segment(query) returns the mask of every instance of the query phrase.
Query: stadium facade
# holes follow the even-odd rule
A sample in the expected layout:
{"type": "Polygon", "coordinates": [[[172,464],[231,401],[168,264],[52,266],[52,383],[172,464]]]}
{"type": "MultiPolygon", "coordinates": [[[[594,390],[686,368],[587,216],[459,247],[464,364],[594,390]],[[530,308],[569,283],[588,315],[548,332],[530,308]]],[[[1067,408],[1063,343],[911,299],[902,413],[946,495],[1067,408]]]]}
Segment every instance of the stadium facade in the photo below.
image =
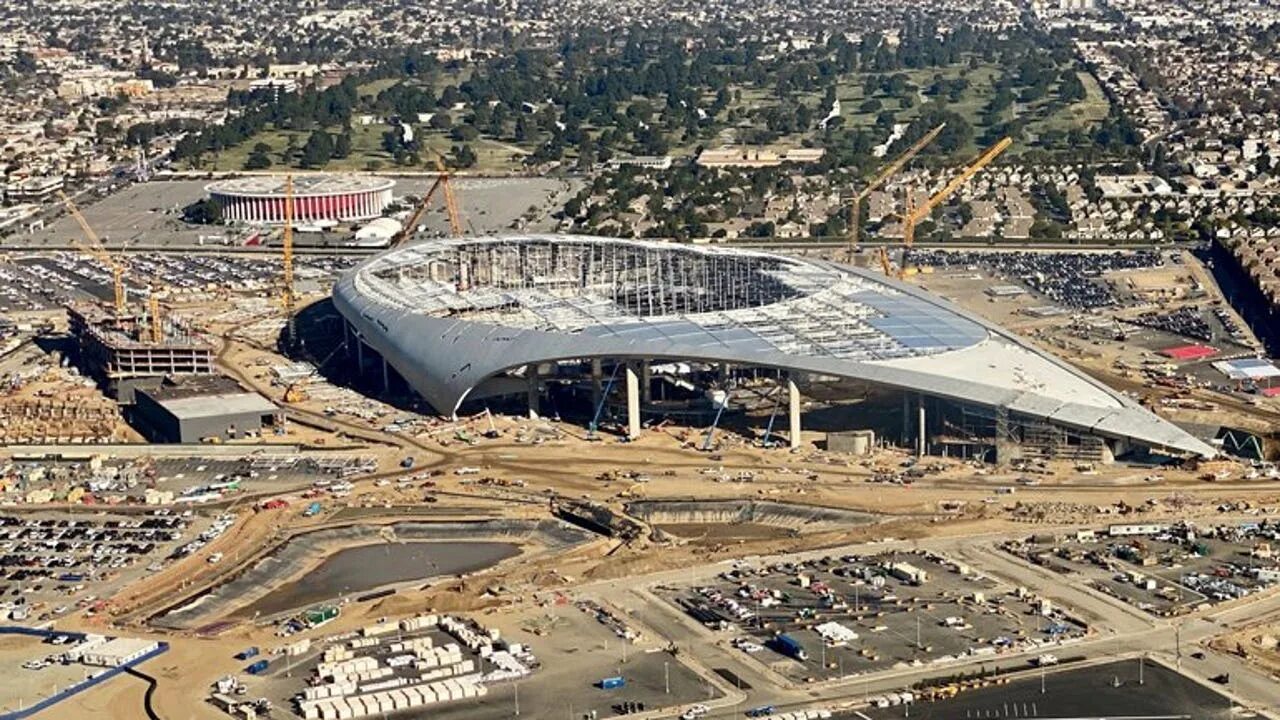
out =
{"type": "MultiPolygon", "coordinates": [[[[391,201],[395,180],[377,177],[346,175],[299,175],[293,181],[295,225],[328,222],[357,222],[380,217],[391,201]]],[[[223,206],[223,216],[225,221],[277,225],[283,224],[285,215],[285,177],[273,175],[243,177],[209,183],[205,189],[211,199],[223,206]]]]}
{"type": "Polygon", "coordinates": [[[802,390],[818,379],[842,381],[901,409],[902,440],[918,450],[1005,460],[1026,457],[1108,461],[1131,451],[1210,457],[1213,448],[1111,389],[1005,331],[922,290],[866,270],[833,263],[732,248],[562,235],[532,235],[435,240],[385,251],[346,273],[336,285],[333,298],[361,368],[381,360],[383,382],[397,374],[441,414],[454,414],[468,397],[526,391],[532,410],[553,383],[589,387],[596,417],[610,401],[624,413],[628,435],[641,433],[641,417],[664,412],[651,398],[654,371],[722,379],[734,367],[774,372],[788,417],[791,443],[799,442],[802,390]]]}

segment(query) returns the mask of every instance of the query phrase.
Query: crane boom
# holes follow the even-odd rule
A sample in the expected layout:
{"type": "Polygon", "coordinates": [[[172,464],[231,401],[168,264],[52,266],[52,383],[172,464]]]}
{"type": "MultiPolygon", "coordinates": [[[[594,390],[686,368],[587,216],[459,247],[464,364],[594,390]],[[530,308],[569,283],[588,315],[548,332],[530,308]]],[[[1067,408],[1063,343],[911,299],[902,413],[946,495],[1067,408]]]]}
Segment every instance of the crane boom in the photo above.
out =
{"type": "Polygon", "coordinates": [[[59,196],[69,212],[76,221],[89,244],[87,246],[79,243],[75,243],[79,249],[105,265],[112,275],[113,305],[116,316],[123,316],[126,309],[126,295],[123,280],[125,269],[124,264],[108,252],[101,240],[73,201],[65,192],[59,191],[59,196]]]}
{"type": "Polygon", "coordinates": [[[451,232],[453,237],[461,237],[464,232],[455,194],[452,187],[449,174],[440,155],[436,152],[435,159],[435,164],[440,175],[438,180],[444,193],[445,205],[451,232]]]}
{"type": "Polygon", "coordinates": [[[1012,138],[1005,137],[987,150],[947,184],[944,188],[917,207],[907,212],[904,218],[904,243],[909,248],[914,243],[914,227],[926,218],[934,209],[1008,148],[1012,143],[1012,138]]]}
{"type": "Polygon", "coordinates": [[[864,198],[871,192],[879,187],[933,141],[947,125],[942,123],[931,130],[888,166],[859,194],[859,198],[864,198]]]}
{"type": "Polygon", "coordinates": [[[400,232],[398,238],[391,244],[396,245],[408,238],[415,232],[423,217],[428,209],[430,202],[437,190],[442,184],[441,179],[438,177],[428,190],[400,232]]]}
{"type": "Polygon", "coordinates": [[[851,207],[851,217],[849,239],[851,252],[860,239],[860,223],[861,203],[872,192],[881,186],[935,139],[945,127],[946,123],[942,123],[932,129],[881,171],[882,172],[862,190],[855,195],[851,207]]]}

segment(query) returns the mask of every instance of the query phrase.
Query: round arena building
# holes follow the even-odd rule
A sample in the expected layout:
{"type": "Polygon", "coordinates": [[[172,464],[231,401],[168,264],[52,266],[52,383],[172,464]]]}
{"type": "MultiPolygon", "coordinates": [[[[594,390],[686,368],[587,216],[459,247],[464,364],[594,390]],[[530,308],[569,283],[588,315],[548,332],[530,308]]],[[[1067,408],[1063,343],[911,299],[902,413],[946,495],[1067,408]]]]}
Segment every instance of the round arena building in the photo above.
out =
{"type": "MultiPolygon", "coordinates": [[[[351,175],[304,175],[293,178],[294,216],[296,225],[323,221],[354,222],[378,218],[391,201],[395,181],[386,178],[351,175]]],[[[285,215],[285,176],[251,176],[218,181],[208,184],[205,189],[211,199],[222,205],[224,221],[233,222],[272,224],[283,224],[285,215]]]]}

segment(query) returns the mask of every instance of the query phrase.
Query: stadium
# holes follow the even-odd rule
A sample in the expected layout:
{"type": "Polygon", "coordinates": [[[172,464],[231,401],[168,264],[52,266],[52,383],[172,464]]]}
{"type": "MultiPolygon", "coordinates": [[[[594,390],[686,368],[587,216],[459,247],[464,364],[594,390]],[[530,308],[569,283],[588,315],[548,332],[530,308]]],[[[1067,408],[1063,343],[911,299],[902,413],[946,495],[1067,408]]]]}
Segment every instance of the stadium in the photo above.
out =
{"type": "MultiPolygon", "coordinates": [[[[385,207],[391,203],[395,181],[386,178],[349,175],[300,175],[293,179],[294,213],[296,224],[362,221],[380,217],[385,207]]],[[[252,176],[214,182],[204,187],[210,198],[222,205],[224,221],[283,225],[285,212],[285,179],[281,176],[252,176]]]]}
{"type": "Polygon", "coordinates": [[[722,412],[758,407],[769,411],[766,440],[775,435],[774,416],[794,447],[800,443],[803,405],[841,408],[845,426],[828,430],[873,431],[881,441],[900,442],[918,452],[1003,461],[1032,458],[1111,462],[1117,457],[1212,456],[1213,448],[1122,395],[1001,329],[923,291],[861,268],[741,249],[562,235],[533,235],[435,240],[385,251],[343,275],[332,297],[360,372],[380,370],[383,384],[401,380],[445,416],[463,407],[517,399],[537,411],[587,418],[591,430],[616,419],[620,433],[638,437],[645,423],[684,416],[717,423],[722,412]]]}

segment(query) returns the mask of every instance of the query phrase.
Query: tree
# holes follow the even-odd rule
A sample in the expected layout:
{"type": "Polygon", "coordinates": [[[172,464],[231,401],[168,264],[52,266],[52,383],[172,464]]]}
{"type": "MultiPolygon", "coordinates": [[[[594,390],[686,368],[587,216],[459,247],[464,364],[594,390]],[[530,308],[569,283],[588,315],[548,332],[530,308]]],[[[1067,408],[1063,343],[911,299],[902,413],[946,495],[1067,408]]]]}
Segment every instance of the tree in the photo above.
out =
{"type": "Polygon", "coordinates": [[[453,145],[451,151],[451,159],[450,163],[453,167],[462,169],[474,167],[478,160],[476,154],[470,145],[463,144],[461,145],[453,145]]]}
{"type": "Polygon", "coordinates": [[[327,164],[333,156],[334,144],[332,137],[326,132],[322,130],[316,130],[311,135],[303,148],[302,153],[301,166],[308,168],[319,168],[327,164]]]}
{"type": "Polygon", "coordinates": [[[184,210],[184,218],[187,222],[195,224],[220,224],[223,220],[223,207],[221,203],[209,198],[195,202],[184,210]]]}
{"type": "Polygon", "coordinates": [[[352,145],[350,133],[343,133],[338,135],[335,141],[332,155],[334,159],[344,159],[350,156],[352,151],[352,145]]]}
{"type": "Polygon", "coordinates": [[[249,170],[260,170],[268,168],[273,164],[267,153],[255,148],[246,159],[244,165],[244,169],[249,170]]]}

